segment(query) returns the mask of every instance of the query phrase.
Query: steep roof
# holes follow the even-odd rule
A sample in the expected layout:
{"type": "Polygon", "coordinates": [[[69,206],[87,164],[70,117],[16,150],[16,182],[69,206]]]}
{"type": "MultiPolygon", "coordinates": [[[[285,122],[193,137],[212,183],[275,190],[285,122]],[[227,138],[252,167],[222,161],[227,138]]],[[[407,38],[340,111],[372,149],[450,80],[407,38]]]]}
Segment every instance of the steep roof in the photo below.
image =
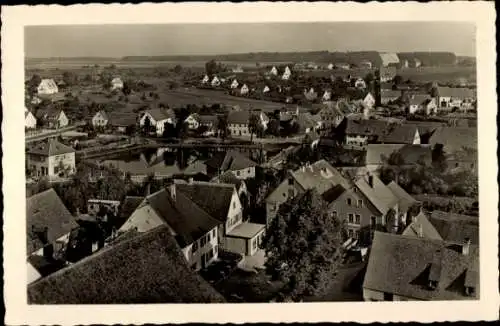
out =
{"type": "Polygon", "coordinates": [[[387,90],[383,89],[385,90],[381,90],[381,98],[399,98],[402,94],[401,90],[387,90]]]}
{"type": "Polygon", "coordinates": [[[316,122],[312,117],[311,113],[307,112],[305,113],[299,113],[299,115],[297,117],[297,121],[301,129],[313,128],[316,126],[316,122]]]}
{"type": "Polygon", "coordinates": [[[400,61],[398,56],[397,53],[381,53],[379,54],[383,65],[386,66],[389,64],[394,63],[399,63],[399,61],[400,61]]]}
{"type": "Polygon", "coordinates": [[[196,203],[199,207],[218,220],[224,222],[226,221],[232,198],[235,191],[235,186],[231,184],[214,183],[197,181],[193,181],[191,184],[185,183],[179,183],[175,184],[176,192],[177,194],[182,193],[193,202],[196,203]]]}
{"type": "Polygon", "coordinates": [[[416,164],[421,158],[426,162],[431,162],[432,158],[432,151],[431,147],[427,146],[416,145],[394,144],[368,144],[366,148],[366,165],[380,165],[384,163],[383,158],[388,159],[392,153],[396,152],[400,153],[406,165],[407,164],[416,164]]]}
{"type": "Polygon", "coordinates": [[[238,111],[231,111],[228,115],[228,119],[227,117],[228,124],[249,124],[250,112],[246,110],[240,110],[238,111]]]}
{"type": "Polygon", "coordinates": [[[392,192],[378,177],[374,175],[370,175],[373,179],[373,187],[369,184],[367,175],[356,178],[358,179],[355,182],[356,185],[360,190],[368,199],[375,207],[378,211],[384,215],[392,208],[398,203],[398,199],[392,192]]]}
{"type": "Polygon", "coordinates": [[[40,155],[49,156],[59,155],[69,153],[74,153],[75,151],[74,149],[59,142],[55,139],[50,139],[45,142],[38,143],[28,149],[28,153],[32,154],[36,154],[40,155]]]}
{"type": "Polygon", "coordinates": [[[363,288],[394,294],[421,300],[441,300],[474,299],[479,298],[479,279],[477,274],[479,266],[479,250],[477,246],[471,245],[469,255],[464,255],[458,248],[443,241],[413,237],[409,237],[379,232],[375,232],[364,282],[363,288]],[[466,283],[475,286],[475,295],[469,297],[464,295],[466,283]],[[431,278],[438,282],[437,288],[433,290],[428,289],[427,284],[431,278]]]}
{"type": "Polygon", "coordinates": [[[230,171],[226,171],[226,172],[222,174],[219,177],[213,178],[217,181],[221,183],[228,184],[232,184],[236,186],[238,188],[237,189],[242,185],[243,181],[243,180],[237,178],[234,173],[230,171]]]}
{"type": "Polygon", "coordinates": [[[469,238],[472,244],[479,245],[479,221],[478,217],[440,211],[433,211],[430,216],[429,220],[444,240],[450,242],[463,243],[466,238],[469,238]]]}
{"type": "Polygon", "coordinates": [[[400,213],[401,212],[407,212],[410,207],[418,202],[417,200],[416,200],[402,188],[395,182],[391,181],[387,186],[398,200],[398,205],[400,213]]]}
{"type": "Polygon", "coordinates": [[[426,104],[428,101],[432,100],[431,99],[430,95],[426,94],[415,94],[410,97],[410,105],[417,105],[426,104]]]}
{"type": "Polygon", "coordinates": [[[48,231],[47,236],[47,242],[52,243],[62,236],[67,234],[74,228],[79,226],[53,188],[37,194],[26,199],[26,211],[27,253],[28,255],[45,246],[40,236],[34,232],[41,231],[46,227],[48,231]]]}
{"type": "Polygon", "coordinates": [[[429,143],[433,146],[438,143],[443,144],[445,152],[449,153],[462,150],[463,147],[467,147],[477,149],[478,143],[478,133],[477,128],[470,128],[448,127],[438,127],[434,132],[430,138],[429,143]]]}
{"type": "Polygon", "coordinates": [[[44,107],[46,108],[41,108],[36,111],[36,118],[38,119],[57,120],[59,117],[62,111],[61,109],[52,108],[48,107],[44,107]]]}
{"type": "Polygon", "coordinates": [[[98,114],[100,114],[104,120],[109,120],[108,114],[103,110],[101,110],[97,112],[95,116],[98,114]]]}
{"type": "Polygon", "coordinates": [[[418,128],[414,125],[409,125],[403,124],[405,125],[396,125],[391,129],[387,130],[387,133],[382,137],[380,141],[389,144],[413,144],[415,138],[415,134],[418,132],[418,128]]]}
{"type": "Polygon", "coordinates": [[[216,155],[204,163],[210,167],[224,171],[230,170],[231,171],[235,171],[257,166],[257,163],[254,162],[249,158],[244,155],[238,151],[234,150],[230,150],[225,153],[226,154],[216,155]]]}
{"type": "Polygon", "coordinates": [[[361,119],[357,120],[351,119],[347,119],[346,134],[350,134],[372,136],[378,136],[380,137],[384,135],[387,128],[389,124],[385,121],[368,119],[361,119]]]}
{"type": "Polygon", "coordinates": [[[47,87],[51,89],[57,89],[57,85],[53,79],[42,79],[38,87],[43,86],[47,87]]]}
{"type": "Polygon", "coordinates": [[[120,210],[119,215],[122,220],[124,220],[128,219],[131,215],[142,202],[144,201],[145,197],[139,196],[126,196],[124,200],[122,202],[120,206],[120,210]]]}
{"type": "Polygon", "coordinates": [[[218,117],[215,115],[198,115],[198,121],[202,124],[216,124],[218,120],[218,117]]]}
{"type": "Polygon", "coordinates": [[[440,97],[448,97],[464,99],[467,98],[474,98],[475,96],[474,92],[472,89],[466,88],[458,88],[439,86],[438,89],[438,93],[440,97]]]}
{"type": "Polygon", "coordinates": [[[404,236],[423,237],[428,239],[439,240],[443,240],[438,232],[423,212],[421,212],[416,216],[414,217],[412,222],[406,227],[402,234],[404,236]]]}
{"type": "Polygon", "coordinates": [[[116,243],[62,270],[31,284],[28,288],[28,298],[30,303],[41,304],[85,304],[190,303],[200,303],[225,302],[224,298],[203,279],[189,268],[177,244],[167,227],[159,227],[151,231],[116,243]]]}
{"type": "Polygon", "coordinates": [[[337,170],[325,160],[320,160],[308,166],[305,166],[291,173],[291,175],[304,190],[311,189],[315,189],[320,195],[335,186],[340,184],[345,188],[349,188],[351,185],[349,181],[343,177],[339,171],[337,170]]]}
{"type": "Polygon", "coordinates": [[[109,124],[116,126],[128,126],[135,125],[137,122],[137,115],[133,113],[115,112],[109,112],[108,115],[109,124]]]}
{"type": "Polygon", "coordinates": [[[179,244],[183,248],[192,243],[220,224],[220,222],[211,216],[181,192],[175,194],[175,200],[173,200],[171,192],[165,189],[163,189],[145,198],[144,204],[148,204],[171,228],[175,233],[175,237],[179,244]]]}
{"type": "Polygon", "coordinates": [[[154,108],[146,111],[148,113],[157,121],[165,120],[170,118],[171,119],[175,119],[175,112],[171,109],[154,108]]]}

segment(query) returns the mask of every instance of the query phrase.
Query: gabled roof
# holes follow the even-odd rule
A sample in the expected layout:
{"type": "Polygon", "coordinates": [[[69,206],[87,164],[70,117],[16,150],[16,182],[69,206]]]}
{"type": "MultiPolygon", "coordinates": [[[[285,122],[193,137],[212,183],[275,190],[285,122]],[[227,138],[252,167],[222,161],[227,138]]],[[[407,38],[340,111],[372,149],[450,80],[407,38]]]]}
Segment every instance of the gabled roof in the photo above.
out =
{"type": "Polygon", "coordinates": [[[132,113],[116,112],[111,112],[109,113],[108,114],[108,123],[114,126],[120,126],[118,127],[127,126],[131,126],[136,124],[137,122],[137,115],[132,113]]]}
{"type": "Polygon", "coordinates": [[[379,232],[375,232],[364,282],[363,288],[383,292],[390,293],[419,300],[442,300],[475,299],[479,298],[479,280],[477,276],[479,255],[479,248],[472,244],[468,255],[462,254],[460,249],[443,241],[413,237],[409,237],[379,232]],[[475,296],[464,296],[466,279],[468,284],[475,287],[475,296]],[[427,285],[430,279],[434,279],[438,282],[436,290],[428,290],[427,285]]]}
{"type": "Polygon", "coordinates": [[[398,199],[386,185],[376,176],[371,174],[370,176],[373,178],[373,187],[369,184],[367,175],[358,177],[355,183],[357,187],[367,198],[375,207],[378,211],[384,215],[398,203],[398,199]]]}
{"type": "Polygon", "coordinates": [[[182,193],[193,202],[195,203],[213,217],[220,221],[224,222],[226,221],[233,194],[235,193],[235,186],[231,184],[214,183],[197,181],[193,181],[192,183],[179,183],[175,184],[177,194],[182,193]]]}
{"type": "Polygon", "coordinates": [[[224,172],[228,170],[235,171],[257,166],[257,163],[253,162],[252,160],[241,153],[237,151],[233,150],[228,150],[225,154],[217,155],[206,161],[205,164],[215,169],[218,169],[224,172]]]}
{"type": "Polygon", "coordinates": [[[49,139],[48,141],[39,143],[33,146],[28,149],[28,153],[32,154],[36,154],[40,155],[49,156],[59,155],[69,153],[74,153],[75,151],[74,149],[57,141],[56,139],[49,139]]]}
{"type": "Polygon", "coordinates": [[[407,164],[415,164],[422,159],[426,162],[432,162],[432,150],[430,146],[415,145],[399,144],[368,144],[366,148],[366,157],[365,161],[367,165],[380,165],[384,164],[384,159],[388,159],[394,152],[400,153],[406,165],[407,164]]]}
{"type": "Polygon", "coordinates": [[[57,85],[53,79],[42,79],[38,87],[43,86],[53,89],[57,89],[57,85]]]}
{"type": "Polygon", "coordinates": [[[416,216],[414,217],[412,222],[406,227],[402,234],[404,236],[422,237],[427,239],[436,240],[443,240],[438,232],[423,212],[421,212],[416,216]]]}
{"type": "Polygon", "coordinates": [[[418,131],[417,125],[409,125],[403,124],[405,125],[395,125],[391,128],[386,131],[387,133],[382,137],[380,141],[389,144],[413,144],[415,136],[418,131]]]}
{"type": "Polygon", "coordinates": [[[179,193],[175,192],[175,201],[172,197],[172,193],[169,190],[163,189],[145,198],[143,205],[149,205],[175,233],[175,237],[182,249],[197,240],[214,228],[218,226],[220,222],[211,216],[181,192],[179,193]]]}
{"type": "Polygon", "coordinates": [[[95,116],[98,116],[96,115],[100,114],[104,120],[109,120],[107,113],[103,110],[101,110],[97,112],[95,116]]]}
{"type": "Polygon", "coordinates": [[[398,56],[397,53],[379,53],[380,57],[384,66],[387,66],[388,64],[395,63],[399,63],[399,61],[400,61],[398,56]]]}
{"type": "Polygon", "coordinates": [[[226,184],[233,184],[237,189],[241,186],[244,181],[240,179],[237,178],[234,173],[230,171],[226,171],[226,172],[222,174],[218,177],[214,178],[215,181],[218,182],[226,184]]]}
{"type": "Polygon", "coordinates": [[[414,95],[410,97],[410,105],[420,105],[424,104],[431,99],[430,95],[424,94],[414,94],[414,95]]]}
{"type": "Polygon", "coordinates": [[[415,204],[419,202],[416,200],[402,188],[394,181],[391,181],[387,186],[398,200],[398,207],[400,212],[407,212],[410,207],[415,204]]]}
{"type": "Polygon", "coordinates": [[[225,302],[224,298],[196,273],[190,270],[180,249],[167,227],[159,227],[149,232],[133,236],[101,250],[95,254],[84,259],[47,277],[33,283],[28,288],[28,298],[30,303],[41,304],[95,304],[198,303],[225,302]]]}
{"type": "Polygon", "coordinates": [[[250,112],[246,110],[241,110],[239,111],[231,111],[228,115],[228,119],[227,117],[228,124],[249,124],[250,112]]]}
{"type": "Polygon", "coordinates": [[[144,201],[145,197],[139,196],[126,196],[124,200],[122,202],[120,206],[120,210],[119,215],[121,219],[125,221],[127,219],[128,219],[141,203],[144,201]]]}
{"type": "Polygon", "coordinates": [[[74,228],[78,227],[78,225],[73,217],[55,191],[51,188],[26,199],[26,216],[27,246],[27,255],[31,254],[44,246],[43,239],[36,233],[43,231],[44,228],[47,228],[47,243],[53,243],[59,238],[69,233],[74,228]]]}
{"type": "Polygon", "coordinates": [[[401,90],[381,90],[381,98],[399,98],[402,94],[401,90]]]}
{"type": "Polygon", "coordinates": [[[307,112],[305,113],[299,113],[299,115],[297,117],[297,121],[301,129],[313,128],[316,126],[316,122],[312,117],[311,113],[307,112]]]}
{"type": "Polygon", "coordinates": [[[204,124],[216,124],[218,120],[218,117],[215,115],[198,115],[198,119],[199,123],[204,124]]]}
{"type": "Polygon", "coordinates": [[[308,166],[305,166],[291,173],[291,175],[304,190],[311,189],[315,189],[320,195],[335,186],[341,184],[344,188],[348,188],[351,186],[350,182],[341,175],[340,172],[331,165],[326,160],[320,160],[308,166]]]}
{"type": "Polygon", "coordinates": [[[463,243],[467,237],[469,238],[472,244],[479,245],[479,218],[475,216],[471,216],[441,211],[433,211],[430,216],[429,220],[433,225],[444,240],[450,242],[459,243],[463,243]]]}
{"type": "Polygon", "coordinates": [[[472,89],[466,88],[456,88],[440,86],[438,88],[438,93],[440,97],[448,97],[464,99],[467,98],[474,98],[475,96],[474,92],[472,89]]]}
{"type": "Polygon", "coordinates": [[[36,111],[36,118],[40,119],[55,120],[59,119],[61,112],[63,112],[62,110],[58,109],[51,108],[45,107],[47,108],[41,108],[36,111]]]}
{"type": "Polygon", "coordinates": [[[430,138],[429,143],[433,146],[439,143],[444,145],[444,149],[446,153],[449,153],[462,150],[463,147],[473,148],[477,149],[478,143],[478,133],[477,128],[470,128],[448,127],[438,127],[434,132],[430,138]]]}
{"type": "Polygon", "coordinates": [[[175,119],[175,112],[171,109],[154,108],[146,111],[148,113],[157,121],[165,120],[170,118],[171,119],[175,119]]]}
{"type": "Polygon", "coordinates": [[[347,119],[346,134],[350,134],[372,136],[383,136],[389,124],[385,121],[366,119],[361,119],[357,120],[351,119],[347,119]]]}

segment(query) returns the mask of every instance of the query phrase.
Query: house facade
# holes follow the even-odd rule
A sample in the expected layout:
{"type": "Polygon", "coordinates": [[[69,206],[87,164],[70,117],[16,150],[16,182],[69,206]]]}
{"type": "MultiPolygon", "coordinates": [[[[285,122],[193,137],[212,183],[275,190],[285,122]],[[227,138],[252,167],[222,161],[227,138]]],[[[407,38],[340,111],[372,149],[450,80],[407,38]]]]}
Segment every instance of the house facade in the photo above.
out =
{"type": "Polygon", "coordinates": [[[93,127],[105,127],[108,123],[109,120],[107,115],[106,112],[101,110],[102,111],[97,112],[92,118],[92,123],[93,127]]]}
{"type": "Polygon", "coordinates": [[[467,110],[472,109],[475,98],[475,94],[473,90],[466,88],[438,87],[438,95],[437,100],[438,106],[440,110],[450,110],[456,108],[463,110],[467,110]]]}
{"type": "Polygon", "coordinates": [[[44,124],[48,128],[53,129],[62,128],[68,126],[69,120],[63,110],[40,109],[36,113],[36,118],[44,124]]]}
{"type": "Polygon", "coordinates": [[[360,89],[365,89],[367,86],[365,80],[361,78],[357,78],[354,83],[354,87],[360,89]]]}
{"type": "Polygon", "coordinates": [[[221,83],[220,79],[216,76],[214,76],[211,82],[211,86],[213,87],[217,87],[221,85],[221,83]]]}
{"type": "Polygon", "coordinates": [[[37,121],[35,116],[28,110],[25,107],[25,129],[35,129],[37,125],[37,121]]]}
{"type": "Polygon", "coordinates": [[[111,90],[118,90],[123,89],[124,85],[123,80],[122,82],[121,78],[115,77],[117,78],[113,78],[111,82],[111,90]]]}
{"type": "Polygon", "coordinates": [[[375,105],[375,99],[373,95],[370,92],[366,94],[366,95],[363,99],[363,103],[366,107],[371,108],[373,108],[375,105]]]}
{"type": "MultiPolygon", "coordinates": [[[[230,132],[231,136],[242,136],[249,137],[251,136],[249,124],[251,112],[247,111],[233,111],[229,113],[227,121],[228,121],[228,128],[230,132]]],[[[267,125],[269,121],[269,119],[265,113],[261,112],[256,112],[252,114],[257,114],[261,125],[264,130],[267,129],[267,125]]]]}
{"type": "Polygon", "coordinates": [[[155,129],[157,136],[162,136],[164,132],[165,128],[165,124],[175,125],[176,121],[175,120],[175,113],[170,109],[165,110],[159,109],[155,109],[151,110],[145,111],[139,121],[139,124],[141,128],[145,126],[147,118],[151,124],[149,125],[155,129]]]}
{"type": "Polygon", "coordinates": [[[282,80],[289,80],[291,76],[291,71],[289,67],[288,66],[286,67],[285,68],[284,72],[282,76],[282,80]]]}
{"type": "Polygon", "coordinates": [[[51,139],[44,143],[40,143],[32,147],[27,150],[27,167],[33,177],[47,177],[51,178],[60,177],[71,175],[76,172],[75,155],[75,149],[60,143],[54,139],[51,139]]]}
{"type": "Polygon", "coordinates": [[[230,89],[234,89],[238,88],[239,84],[237,80],[235,79],[234,79],[230,86],[232,88],[230,89]]]}
{"type": "Polygon", "coordinates": [[[57,85],[53,79],[42,79],[40,83],[37,88],[37,93],[40,95],[50,95],[58,93],[58,89],[57,85]]]}
{"type": "Polygon", "coordinates": [[[275,76],[279,75],[278,74],[278,71],[276,67],[274,66],[273,66],[270,71],[269,74],[275,76]]]}
{"type": "Polygon", "coordinates": [[[240,95],[247,95],[249,93],[249,89],[247,85],[245,84],[241,87],[240,91],[240,95]]]}

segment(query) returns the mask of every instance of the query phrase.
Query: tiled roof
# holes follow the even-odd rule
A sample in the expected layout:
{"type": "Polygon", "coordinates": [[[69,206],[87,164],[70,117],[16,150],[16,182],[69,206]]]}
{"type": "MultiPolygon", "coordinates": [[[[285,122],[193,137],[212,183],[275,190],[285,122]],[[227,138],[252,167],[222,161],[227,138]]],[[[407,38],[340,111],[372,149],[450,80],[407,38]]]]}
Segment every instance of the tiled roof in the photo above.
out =
{"type": "Polygon", "coordinates": [[[199,115],[198,117],[198,121],[202,124],[213,124],[214,126],[216,125],[218,121],[218,117],[215,115],[199,115]]]}
{"type": "Polygon", "coordinates": [[[366,165],[380,165],[384,163],[384,158],[388,159],[392,153],[399,152],[404,160],[405,164],[416,164],[421,158],[426,162],[431,162],[432,158],[432,149],[428,146],[416,145],[394,144],[368,144],[366,152],[366,165]]]}
{"type": "Polygon", "coordinates": [[[240,187],[243,182],[243,180],[237,178],[234,173],[230,171],[227,171],[218,177],[214,178],[217,181],[221,183],[230,184],[231,184],[235,185],[237,189],[240,187]]]}
{"type": "Polygon", "coordinates": [[[438,87],[438,93],[440,97],[448,97],[464,99],[467,98],[474,98],[475,96],[474,92],[472,89],[466,88],[462,88],[442,87],[438,87]]]}
{"type": "Polygon", "coordinates": [[[423,237],[427,239],[436,240],[443,240],[438,232],[423,212],[421,212],[416,216],[414,217],[412,222],[406,227],[402,234],[404,236],[423,237]]]}
{"type": "Polygon", "coordinates": [[[137,122],[137,115],[133,113],[113,112],[112,112],[108,114],[109,122],[109,124],[116,126],[128,126],[135,125],[137,122]]]}
{"type": "Polygon", "coordinates": [[[49,156],[59,155],[69,153],[74,153],[75,151],[74,149],[61,143],[54,139],[48,139],[50,140],[40,143],[36,144],[28,149],[28,153],[49,156]]]}
{"type": "Polygon", "coordinates": [[[458,246],[451,245],[443,241],[413,237],[409,237],[379,232],[375,232],[364,282],[363,288],[411,298],[418,300],[440,300],[479,299],[479,293],[478,262],[479,250],[477,246],[471,244],[469,254],[464,255],[458,246]],[[470,297],[464,295],[466,282],[475,287],[475,295],[470,297]],[[430,279],[435,279],[438,283],[436,289],[430,290],[427,286],[430,279]]]}
{"type": "Polygon", "coordinates": [[[168,119],[175,119],[175,112],[171,109],[154,108],[146,111],[147,112],[157,121],[160,121],[168,119]]]}
{"type": "Polygon", "coordinates": [[[250,112],[246,110],[240,110],[238,111],[231,111],[228,115],[228,116],[227,120],[228,124],[249,124],[250,112]]]}
{"type": "Polygon", "coordinates": [[[410,97],[410,104],[413,105],[419,105],[424,104],[431,99],[430,95],[424,94],[416,94],[410,97]]]}
{"type": "Polygon", "coordinates": [[[124,221],[129,218],[139,205],[144,201],[145,197],[139,196],[126,196],[124,200],[122,202],[120,206],[120,210],[119,214],[120,218],[124,221]]]}
{"type": "Polygon", "coordinates": [[[335,186],[340,184],[345,188],[349,188],[351,185],[348,180],[343,177],[338,170],[337,170],[325,160],[320,160],[308,166],[305,166],[291,173],[292,176],[296,181],[304,190],[311,189],[315,189],[320,195],[335,186]]]}
{"type": "Polygon", "coordinates": [[[233,229],[228,233],[228,236],[238,237],[243,238],[250,239],[252,238],[265,228],[265,225],[261,224],[251,223],[245,222],[240,224],[233,229]]]}
{"type": "Polygon", "coordinates": [[[358,177],[355,183],[360,190],[368,199],[375,207],[378,211],[384,215],[392,208],[398,203],[398,199],[392,192],[378,177],[374,175],[370,175],[373,179],[373,187],[368,182],[368,176],[358,177]]]}
{"type": "Polygon", "coordinates": [[[59,117],[62,111],[63,110],[58,109],[48,108],[41,108],[36,111],[36,118],[38,119],[57,120],[59,117]]]}
{"type": "Polygon", "coordinates": [[[241,153],[237,151],[233,150],[228,150],[225,154],[217,155],[206,161],[205,164],[215,169],[219,169],[224,172],[228,170],[233,171],[241,170],[243,169],[257,166],[257,163],[253,162],[252,160],[241,153]]]}
{"type": "Polygon", "coordinates": [[[78,227],[77,223],[54,190],[51,188],[26,199],[26,216],[27,246],[27,254],[29,255],[44,246],[42,240],[34,231],[42,231],[46,227],[48,231],[47,236],[47,243],[53,243],[57,239],[69,233],[74,228],[78,227]]]}
{"type": "Polygon", "coordinates": [[[387,186],[398,200],[398,207],[400,212],[407,212],[410,207],[418,202],[417,200],[416,200],[395,182],[391,181],[387,186]]]}
{"type": "Polygon", "coordinates": [[[403,93],[399,90],[400,91],[390,90],[382,90],[381,93],[381,98],[399,98],[402,94],[403,93]]]}
{"type": "Polygon", "coordinates": [[[392,128],[389,128],[380,140],[382,142],[389,144],[414,144],[415,135],[418,131],[418,128],[414,125],[396,125],[392,128]]]}
{"type": "Polygon", "coordinates": [[[179,247],[167,227],[159,227],[147,233],[140,234],[112,245],[72,265],[49,276],[31,284],[28,289],[28,298],[30,303],[41,304],[89,304],[188,303],[200,303],[225,302],[224,298],[199,276],[189,268],[179,247]]]}
{"type": "Polygon", "coordinates": [[[163,189],[145,198],[145,203],[149,204],[157,213],[172,229],[176,233],[175,237],[182,249],[192,243],[220,224],[220,222],[211,216],[181,192],[175,194],[175,200],[172,199],[171,192],[165,189],[163,189]]]}
{"type": "Polygon", "coordinates": [[[301,129],[305,130],[305,129],[309,128],[313,128],[316,126],[316,122],[315,121],[310,113],[300,113],[297,117],[297,121],[301,129]]]}
{"type": "Polygon", "coordinates": [[[477,128],[470,128],[448,127],[441,127],[437,128],[430,138],[429,143],[433,146],[438,143],[444,145],[445,152],[449,153],[462,150],[463,147],[476,148],[477,150],[478,142],[478,133],[477,128]]]}
{"type": "Polygon", "coordinates": [[[108,114],[103,110],[100,110],[97,114],[96,112],[96,116],[98,114],[100,114],[103,119],[105,120],[109,120],[108,114]]]}
{"type": "Polygon", "coordinates": [[[444,240],[449,242],[462,243],[468,237],[473,244],[479,245],[479,221],[478,217],[439,211],[433,211],[430,216],[429,220],[433,225],[444,240]]]}
{"type": "Polygon", "coordinates": [[[214,183],[206,182],[194,181],[190,184],[184,183],[178,183],[175,185],[177,193],[181,193],[195,203],[213,217],[225,223],[228,214],[233,194],[235,191],[235,186],[231,184],[214,183]]]}
{"type": "Polygon", "coordinates": [[[388,126],[388,123],[384,121],[368,119],[361,119],[357,120],[351,119],[347,119],[346,134],[351,135],[351,134],[355,135],[378,136],[380,137],[384,135],[386,130],[388,126]]]}

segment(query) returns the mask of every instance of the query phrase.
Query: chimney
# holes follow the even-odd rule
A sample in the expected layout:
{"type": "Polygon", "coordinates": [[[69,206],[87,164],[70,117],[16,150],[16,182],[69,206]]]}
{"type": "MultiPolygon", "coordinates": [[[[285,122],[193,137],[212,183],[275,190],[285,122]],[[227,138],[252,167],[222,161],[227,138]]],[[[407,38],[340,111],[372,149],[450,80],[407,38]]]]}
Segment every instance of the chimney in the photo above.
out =
{"type": "Polygon", "coordinates": [[[418,237],[422,237],[421,238],[423,237],[423,228],[422,224],[419,224],[418,229],[418,237]]]}
{"type": "Polygon", "coordinates": [[[372,175],[368,175],[368,183],[371,188],[373,188],[373,177],[372,175]]]}
{"type": "Polygon", "coordinates": [[[146,197],[150,195],[151,189],[151,183],[148,182],[146,186],[145,193],[145,195],[146,197]]]}
{"type": "Polygon", "coordinates": [[[468,255],[469,253],[471,241],[470,238],[465,238],[464,245],[463,243],[462,250],[462,254],[464,255],[468,255]]]}
{"type": "Polygon", "coordinates": [[[172,183],[170,186],[170,191],[171,197],[173,201],[176,201],[176,187],[175,183],[172,183]]]}

